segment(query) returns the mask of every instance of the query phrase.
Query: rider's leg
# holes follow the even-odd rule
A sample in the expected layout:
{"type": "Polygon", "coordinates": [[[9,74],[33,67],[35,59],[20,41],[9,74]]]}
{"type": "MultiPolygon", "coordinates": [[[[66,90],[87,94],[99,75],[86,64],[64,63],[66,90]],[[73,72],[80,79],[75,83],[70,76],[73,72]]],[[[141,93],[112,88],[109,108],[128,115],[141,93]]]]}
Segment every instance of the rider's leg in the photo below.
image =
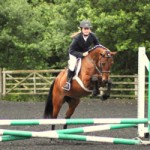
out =
{"type": "Polygon", "coordinates": [[[74,75],[74,71],[72,71],[69,69],[68,68],[67,78],[67,82],[65,84],[63,88],[64,90],[69,91],[71,87],[71,85],[72,79],[74,75]]]}
{"type": "Polygon", "coordinates": [[[69,66],[68,68],[67,81],[63,88],[64,90],[69,91],[71,87],[72,77],[73,79],[74,74],[74,70],[76,65],[77,59],[75,56],[71,55],[69,55],[69,59],[70,58],[68,62],[69,66]]]}

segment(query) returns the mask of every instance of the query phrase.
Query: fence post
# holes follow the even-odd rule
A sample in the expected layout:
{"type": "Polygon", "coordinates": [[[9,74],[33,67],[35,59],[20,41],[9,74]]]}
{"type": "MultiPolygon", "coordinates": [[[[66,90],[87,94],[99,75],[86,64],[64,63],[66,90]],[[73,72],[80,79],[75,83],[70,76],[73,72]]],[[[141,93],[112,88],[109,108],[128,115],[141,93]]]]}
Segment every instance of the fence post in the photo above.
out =
{"type": "Polygon", "coordinates": [[[3,81],[2,79],[3,83],[2,81],[3,84],[2,85],[3,92],[2,90],[2,95],[5,96],[6,94],[6,76],[5,69],[4,67],[2,73],[3,71],[2,76],[3,81]]]}
{"type": "Polygon", "coordinates": [[[134,83],[135,87],[134,85],[135,92],[134,93],[136,99],[138,96],[138,76],[139,75],[135,74],[134,81],[135,85],[134,83]]]}
{"type": "Polygon", "coordinates": [[[34,94],[36,94],[36,73],[34,72],[33,80],[34,84],[33,82],[34,86],[33,84],[34,88],[34,94]]]}
{"type": "MultiPolygon", "coordinates": [[[[149,61],[145,53],[146,51],[145,47],[139,47],[138,56],[138,98],[137,102],[138,108],[137,107],[138,111],[138,114],[137,112],[138,119],[146,118],[145,117],[145,67],[147,67],[148,69],[149,61]]],[[[141,138],[145,136],[145,128],[144,124],[139,124],[138,127],[138,134],[140,138],[141,136],[141,138]]]]}
{"type": "Polygon", "coordinates": [[[0,68],[0,100],[2,100],[2,99],[3,87],[2,89],[3,85],[2,74],[2,68],[0,68]]]}

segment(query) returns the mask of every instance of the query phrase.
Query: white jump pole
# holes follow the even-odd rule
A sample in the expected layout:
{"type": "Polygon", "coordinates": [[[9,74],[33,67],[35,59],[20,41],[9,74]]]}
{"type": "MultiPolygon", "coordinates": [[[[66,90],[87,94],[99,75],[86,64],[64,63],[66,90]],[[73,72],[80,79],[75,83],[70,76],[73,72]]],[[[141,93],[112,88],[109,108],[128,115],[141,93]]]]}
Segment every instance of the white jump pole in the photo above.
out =
{"type": "MultiPolygon", "coordinates": [[[[138,119],[146,118],[145,117],[145,66],[149,72],[149,61],[146,55],[145,54],[145,47],[139,47],[138,56],[138,103],[137,101],[138,105],[138,109],[137,111],[138,115],[137,113],[138,119]]],[[[146,132],[147,134],[148,132],[148,128],[143,125],[145,124],[139,124],[138,127],[138,133],[139,137],[144,137],[146,132]]]]}

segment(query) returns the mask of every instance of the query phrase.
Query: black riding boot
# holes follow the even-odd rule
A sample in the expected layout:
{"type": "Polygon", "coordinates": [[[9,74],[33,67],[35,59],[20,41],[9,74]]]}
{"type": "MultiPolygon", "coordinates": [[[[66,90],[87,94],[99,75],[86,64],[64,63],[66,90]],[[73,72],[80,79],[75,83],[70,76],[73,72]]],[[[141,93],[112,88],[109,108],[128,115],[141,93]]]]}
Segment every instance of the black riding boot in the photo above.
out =
{"type": "Polygon", "coordinates": [[[67,81],[63,88],[64,90],[69,91],[71,87],[71,85],[72,79],[74,75],[74,71],[72,71],[68,69],[67,80],[67,81]]]}

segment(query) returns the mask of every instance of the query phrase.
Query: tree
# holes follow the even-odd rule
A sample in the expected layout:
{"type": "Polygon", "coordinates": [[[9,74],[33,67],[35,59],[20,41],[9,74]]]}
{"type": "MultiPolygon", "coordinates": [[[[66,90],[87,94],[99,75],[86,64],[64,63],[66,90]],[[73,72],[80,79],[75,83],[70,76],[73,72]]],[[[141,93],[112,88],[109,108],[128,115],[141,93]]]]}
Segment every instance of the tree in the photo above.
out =
{"type": "Polygon", "coordinates": [[[45,43],[44,43],[43,39],[44,25],[36,18],[39,18],[39,12],[35,11],[26,1],[22,0],[13,0],[11,1],[8,0],[1,2],[0,9],[0,19],[1,23],[0,28],[0,61],[1,67],[4,67],[14,69],[23,69],[21,68],[28,69],[41,68],[45,65],[43,59],[45,56],[47,52],[47,50],[42,48],[45,43]]]}
{"type": "Polygon", "coordinates": [[[114,67],[115,72],[124,73],[133,73],[137,73],[137,55],[138,47],[141,46],[145,46],[148,51],[150,51],[150,41],[149,43],[150,36],[150,32],[149,28],[150,24],[150,4],[148,0],[139,1],[135,0],[103,0],[99,1],[95,0],[91,1],[91,5],[95,12],[93,16],[94,20],[98,20],[95,23],[96,32],[101,39],[101,42],[109,48],[113,50],[117,50],[118,51],[118,55],[114,67]]]}
{"type": "Polygon", "coordinates": [[[4,67],[14,69],[19,69],[21,68],[26,69],[59,68],[63,68],[67,65],[68,53],[68,48],[71,41],[70,34],[79,30],[79,22],[84,19],[87,19],[91,21],[93,25],[92,29],[96,34],[102,44],[111,50],[118,51],[118,55],[115,59],[115,64],[113,68],[113,72],[127,74],[131,73],[132,74],[137,72],[137,51],[139,46],[145,46],[148,52],[150,45],[150,32],[149,28],[150,24],[150,7],[149,0],[138,1],[136,0],[55,0],[51,1],[47,0],[2,0],[0,3],[0,46],[0,61],[1,67],[4,67]]]}

